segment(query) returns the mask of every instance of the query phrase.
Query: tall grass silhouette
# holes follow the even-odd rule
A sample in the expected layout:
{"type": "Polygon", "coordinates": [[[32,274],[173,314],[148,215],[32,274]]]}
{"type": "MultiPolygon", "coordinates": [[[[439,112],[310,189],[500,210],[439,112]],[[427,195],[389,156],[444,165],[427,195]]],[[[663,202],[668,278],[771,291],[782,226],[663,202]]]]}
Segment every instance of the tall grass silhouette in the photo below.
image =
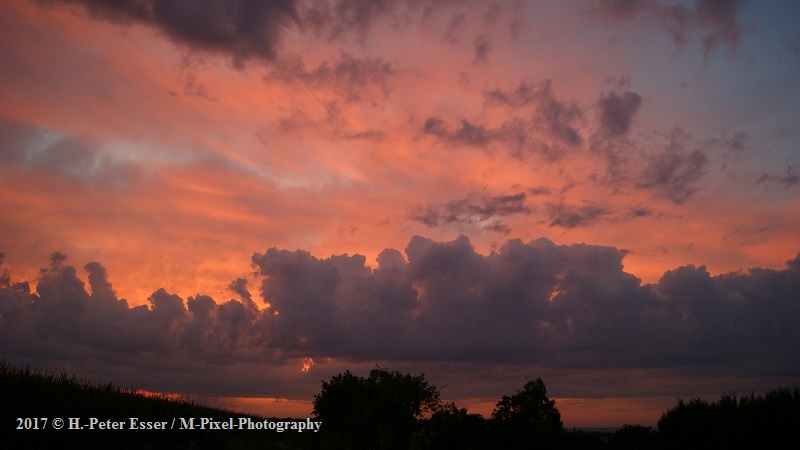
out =
{"type": "Polygon", "coordinates": [[[154,393],[143,393],[133,387],[127,388],[111,383],[94,383],[63,372],[35,370],[27,366],[19,369],[5,360],[0,361],[0,429],[9,448],[59,448],[77,446],[81,448],[245,448],[274,449],[309,447],[304,442],[314,438],[296,433],[277,433],[269,431],[245,430],[128,430],[129,421],[132,416],[144,421],[165,421],[169,424],[175,418],[208,418],[221,421],[233,417],[248,417],[262,422],[265,418],[256,415],[239,413],[198,404],[191,397],[154,393]],[[102,421],[108,420],[125,422],[125,430],[69,429],[68,418],[80,418],[80,425],[88,425],[91,416],[102,421]],[[17,429],[22,418],[39,419],[47,417],[47,425],[42,429],[42,420],[37,421],[40,429],[17,429]],[[56,430],[52,427],[54,418],[61,418],[65,423],[64,429],[56,430]]]}

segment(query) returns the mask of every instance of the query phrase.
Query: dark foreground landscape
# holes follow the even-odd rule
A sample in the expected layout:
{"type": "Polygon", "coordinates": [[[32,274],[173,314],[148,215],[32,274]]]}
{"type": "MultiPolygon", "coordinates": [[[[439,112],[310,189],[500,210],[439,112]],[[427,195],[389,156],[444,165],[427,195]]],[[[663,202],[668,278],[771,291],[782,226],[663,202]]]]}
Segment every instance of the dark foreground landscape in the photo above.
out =
{"type": "Polygon", "coordinates": [[[323,382],[321,392],[314,397],[314,421],[323,422],[318,432],[314,432],[312,422],[295,419],[267,418],[197,405],[192,399],[142,394],[110,384],[94,384],[71,376],[16,367],[0,360],[0,414],[3,448],[126,448],[395,449],[476,449],[509,448],[569,449],[796,449],[800,443],[800,388],[780,388],[761,395],[723,394],[718,401],[678,400],[676,406],[664,412],[656,429],[628,423],[612,433],[564,429],[556,403],[547,397],[545,384],[540,378],[529,382],[514,394],[500,398],[491,418],[487,419],[439,399],[439,389],[420,375],[404,374],[376,368],[365,378],[346,372],[323,382]],[[290,429],[290,422],[312,427],[301,432],[290,429]],[[55,419],[62,418],[61,426],[56,426],[55,419]],[[286,429],[277,433],[275,425],[286,429]],[[247,423],[251,429],[240,429],[247,423]]]}

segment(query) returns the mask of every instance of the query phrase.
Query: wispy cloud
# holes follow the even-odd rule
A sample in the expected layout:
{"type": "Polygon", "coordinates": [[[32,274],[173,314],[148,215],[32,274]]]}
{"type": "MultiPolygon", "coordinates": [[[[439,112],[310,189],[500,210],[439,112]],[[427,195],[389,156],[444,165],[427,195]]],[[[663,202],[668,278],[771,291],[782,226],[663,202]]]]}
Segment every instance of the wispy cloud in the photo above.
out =
{"type": "Polygon", "coordinates": [[[470,196],[450,201],[444,204],[436,205],[416,205],[409,210],[408,219],[420,222],[430,227],[437,227],[455,223],[459,224],[474,225],[483,224],[481,228],[508,234],[511,230],[500,222],[501,217],[516,214],[530,214],[532,208],[525,203],[526,196],[524,192],[518,194],[495,196],[470,196]]]}
{"type": "Polygon", "coordinates": [[[691,35],[698,32],[702,35],[700,41],[706,59],[721,45],[726,45],[734,51],[739,47],[743,26],[739,21],[739,15],[743,1],[737,0],[696,0],[692,6],[681,4],[666,5],[656,0],[600,0],[596,3],[602,16],[615,21],[620,21],[641,19],[658,25],[670,34],[676,45],[682,46],[689,42],[691,35]]]}

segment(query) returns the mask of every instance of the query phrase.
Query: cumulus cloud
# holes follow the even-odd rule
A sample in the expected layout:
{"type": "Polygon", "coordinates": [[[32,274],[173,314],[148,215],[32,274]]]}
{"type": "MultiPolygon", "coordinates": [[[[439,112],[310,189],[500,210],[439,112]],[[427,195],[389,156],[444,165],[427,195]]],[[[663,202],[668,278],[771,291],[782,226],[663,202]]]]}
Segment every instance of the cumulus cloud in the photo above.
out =
{"type": "Polygon", "coordinates": [[[71,354],[91,358],[145,357],[190,358],[212,364],[285,361],[294,358],[342,358],[358,361],[383,360],[524,363],[556,368],[692,367],[696,366],[771,368],[779,372],[800,369],[796,362],[784,357],[800,345],[798,292],[800,288],[800,255],[779,270],[757,268],[712,277],[704,266],[684,266],[666,272],[657,283],[645,285],[622,269],[625,250],[581,244],[557,245],[545,239],[531,241],[511,240],[489,255],[478,254],[465,236],[443,243],[415,235],[403,252],[387,248],[377,257],[378,266],[370,269],[362,255],[338,255],[320,259],[306,252],[272,248],[252,256],[261,283],[259,294],[266,307],[257,309],[241,280],[231,286],[242,299],[220,302],[201,294],[185,300],[160,288],[149,297],[147,306],[129,307],[126,301],[117,298],[101,264],[86,264],[91,293],[59,252],[53,255],[50,266],[42,271],[34,293],[26,283],[13,283],[7,270],[0,279],[0,348],[9,356],[71,354]]]}
{"type": "Polygon", "coordinates": [[[272,314],[263,315],[261,319],[262,328],[266,333],[266,345],[289,350],[299,348],[334,349],[342,337],[338,332],[341,328],[341,311],[334,298],[339,280],[339,270],[332,259],[319,261],[307,252],[298,250],[293,252],[271,248],[266,253],[253,255],[253,261],[263,278],[261,289],[262,297],[265,302],[270,304],[269,310],[272,314]],[[303,280],[301,287],[296,284],[299,280],[303,280]]]}

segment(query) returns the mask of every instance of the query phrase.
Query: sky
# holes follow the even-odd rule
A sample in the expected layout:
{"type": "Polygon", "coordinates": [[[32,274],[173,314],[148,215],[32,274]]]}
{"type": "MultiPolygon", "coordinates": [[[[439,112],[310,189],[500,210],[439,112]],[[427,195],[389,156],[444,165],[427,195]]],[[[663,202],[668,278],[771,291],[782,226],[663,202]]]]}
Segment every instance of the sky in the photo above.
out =
{"type": "Polygon", "coordinates": [[[13,363],[66,371],[84,378],[191,396],[207,403],[264,414],[307,416],[321,381],[346,370],[365,376],[372,367],[425,374],[446,399],[488,416],[502,395],[512,395],[530,379],[542,377],[567,426],[653,425],[679,399],[800,385],[800,149],[800,4],[790,0],[407,1],[313,0],[180,2],[164,0],[10,0],[0,5],[0,356],[13,363]]]}

